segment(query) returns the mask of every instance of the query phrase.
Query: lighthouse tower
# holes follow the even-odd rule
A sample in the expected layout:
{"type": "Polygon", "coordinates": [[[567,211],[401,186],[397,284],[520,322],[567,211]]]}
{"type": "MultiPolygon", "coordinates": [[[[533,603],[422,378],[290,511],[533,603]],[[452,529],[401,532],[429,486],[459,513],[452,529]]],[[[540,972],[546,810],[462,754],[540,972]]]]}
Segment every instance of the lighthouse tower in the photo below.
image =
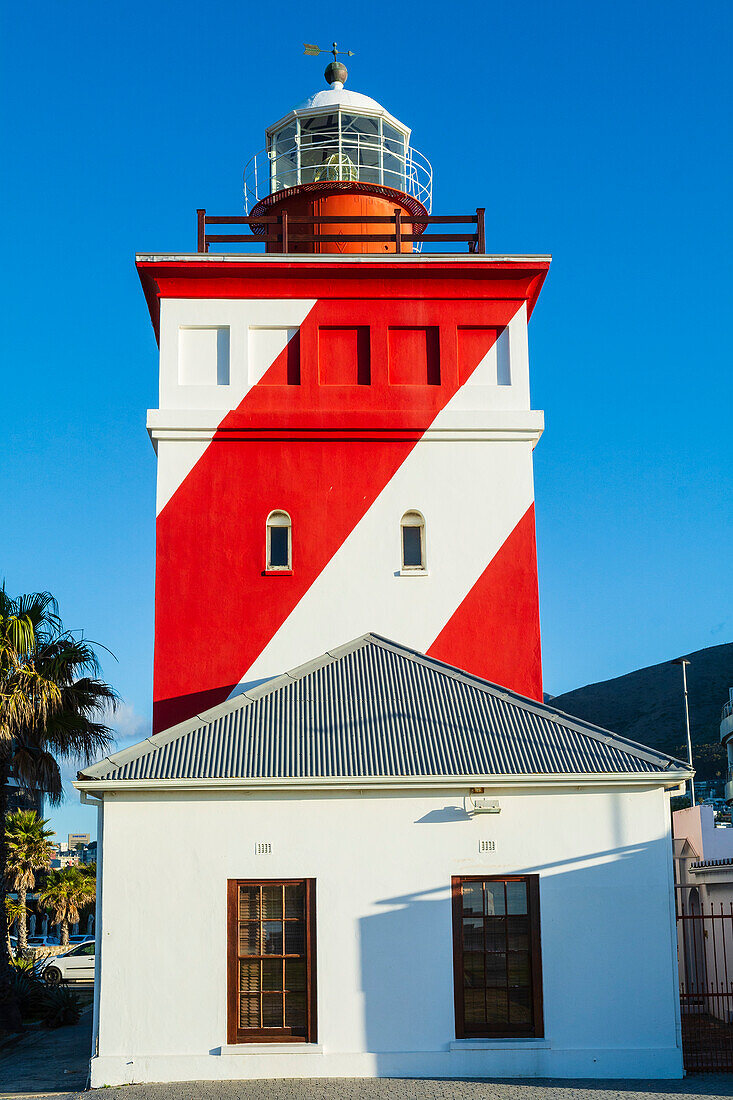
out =
{"type": "Polygon", "coordinates": [[[527,324],[549,266],[549,257],[491,256],[484,249],[483,211],[453,219],[431,215],[431,166],[412,146],[410,129],[374,100],[346,88],[346,68],[336,62],[326,69],[327,86],[267,129],[265,154],[253,158],[246,175],[247,216],[215,217],[200,211],[196,254],[139,255],[137,264],[160,346],[160,407],[149,412],[148,427],[158,454],[154,725],[160,731],[369,630],[381,634],[533,698],[542,698],[532,459],[544,418],[530,407],[527,324]]]}

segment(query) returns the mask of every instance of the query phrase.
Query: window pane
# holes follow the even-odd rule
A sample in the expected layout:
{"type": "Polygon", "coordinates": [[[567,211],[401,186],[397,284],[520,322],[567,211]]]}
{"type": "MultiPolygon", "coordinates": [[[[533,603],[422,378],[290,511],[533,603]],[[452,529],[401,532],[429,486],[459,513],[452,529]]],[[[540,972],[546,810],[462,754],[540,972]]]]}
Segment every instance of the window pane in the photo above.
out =
{"type": "Polygon", "coordinates": [[[256,955],[260,954],[260,927],[259,923],[247,923],[245,924],[240,924],[239,937],[239,953],[242,955],[256,955]]]}
{"type": "Polygon", "coordinates": [[[506,947],[505,930],[505,918],[487,918],[485,921],[485,938],[486,950],[489,952],[504,952],[506,947]]]}
{"type": "Polygon", "coordinates": [[[483,887],[481,882],[469,882],[463,884],[462,888],[463,900],[463,913],[466,914],[481,916],[483,911],[483,887]]]}
{"type": "Polygon", "coordinates": [[[282,921],[265,921],[263,924],[263,954],[274,955],[281,955],[283,946],[282,921]]]}
{"type": "Polygon", "coordinates": [[[486,1004],[487,1020],[489,1024],[499,1026],[508,1022],[508,1000],[506,988],[490,988],[486,990],[486,1004]]]}
{"type": "Polygon", "coordinates": [[[531,1024],[532,1020],[531,1003],[531,992],[528,987],[523,989],[509,989],[509,1015],[511,1023],[526,1025],[531,1024]]]}
{"type": "Polygon", "coordinates": [[[485,911],[487,916],[500,916],[505,914],[504,887],[504,882],[486,882],[485,887],[485,902],[486,906],[485,911]]]}
{"type": "Polygon", "coordinates": [[[305,888],[304,884],[285,885],[285,918],[302,918],[304,913],[304,906],[305,888]]]}
{"type": "Polygon", "coordinates": [[[260,1024],[260,1016],[259,997],[256,995],[242,995],[240,999],[239,1026],[242,1028],[259,1028],[260,1024]]]}
{"type": "Polygon", "coordinates": [[[481,919],[471,918],[463,919],[463,939],[464,951],[483,951],[483,923],[481,919]]]}
{"type": "Polygon", "coordinates": [[[289,1027],[302,1029],[305,1025],[306,1019],[306,1008],[305,995],[302,993],[287,993],[285,996],[285,1026],[289,1027]]]}
{"type": "Polygon", "coordinates": [[[482,988],[484,984],[484,954],[480,952],[465,951],[463,956],[464,970],[464,988],[482,988]]]}
{"type": "Polygon", "coordinates": [[[421,531],[421,527],[403,526],[402,529],[403,553],[403,567],[422,567],[422,562],[421,531]]]}
{"type": "Polygon", "coordinates": [[[268,568],[288,568],[289,564],[288,555],[289,527],[269,527],[270,553],[270,558],[268,564],[268,568]]]}
{"type": "Polygon", "coordinates": [[[306,968],[304,959],[285,959],[285,988],[290,991],[295,992],[301,992],[306,990],[306,968]]]}
{"type": "Polygon", "coordinates": [[[464,989],[464,1013],[466,1023],[473,1024],[479,1024],[484,1023],[486,1018],[485,1011],[485,994],[483,989],[464,989]]]}
{"type": "Polygon", "coordinates": [[[486,986],[506,986],[507,982],[506,959],[506,955],[502,953],[487,953],[485,957],[486,973],[486,986]]]}
{"type": "Polygon", "coordinates": [[[90,956],[95,955],[95,943],[91,943],[84,946],[84,947],[80,953],[85,956],[90,956]]]}
{"type": "Polygon", "coordinates": [[[283,887],[280,885],[263,886],[262,896],[263,918],[282,918],[282,901],[283,887]]]}
{"type": "Polygon", "coordinates": [[[506,886],[507,902],[507,912],[510,914],[527,914],[527,896],[526,883],[522,882],[507,882],[506,886]]]}
{"type": "Polygon", "coordinates": [[[285,924],[285,949],[284,953],[288,955],[299,955],[304,952],[305,946],[304,923],[301,921],[287,921],[285,924]]]}
{"type": "Polygon", "coordinates": [[[283,998],[281,993],[264,993],[262,997],[262,1027],[283,1027],[283,998]]]}
{"type": "Polygon", "coordinates": [[[283,968],[281,959],[264,959],[262,963],[262,989],[270,991],[281,990],[283,981],[283,968]]]}
{"type": "Polygon", "coordinates": [[[509,984],[513,986],[529,987],[530,983],[530,964],[529,955],[524,953],[518,953],[508,955],[508,960],[509,984]]]}
{"type": "Polygon", "coordinates": [[[528,917],[514,917],[507,920],[508,928],[508,949],[511,951],[529,951],[529,934],[528,917]]]}
{"type": "Polygon", "coordinates": [[[250,961],[240,961],[240,982],[239,986],[240,992],[250,992],[259,991],[260,985],[260,964],[259,960],[254,960],[250,961]]]}
{"type": "Polygon", "coordinates": [[[254,920],[258,919],[260,915],[259,908],[259,886],[248,886],[244,887],[240,887],[239,896],[239,920],[254,920]]]}

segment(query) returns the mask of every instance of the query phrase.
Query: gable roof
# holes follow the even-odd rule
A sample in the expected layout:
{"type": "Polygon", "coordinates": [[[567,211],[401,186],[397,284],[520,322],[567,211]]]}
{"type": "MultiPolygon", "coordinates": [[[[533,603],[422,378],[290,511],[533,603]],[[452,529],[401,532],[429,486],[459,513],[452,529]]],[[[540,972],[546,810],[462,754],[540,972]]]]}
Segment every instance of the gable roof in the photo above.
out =
{"type": "Polygon", "coordinates": [[[688,765],[500,687],[375,634],[367,634],[351,642],[79,772],[79,781],[347,779],[536,776],[654,774],[688,772],[688,765]]]}

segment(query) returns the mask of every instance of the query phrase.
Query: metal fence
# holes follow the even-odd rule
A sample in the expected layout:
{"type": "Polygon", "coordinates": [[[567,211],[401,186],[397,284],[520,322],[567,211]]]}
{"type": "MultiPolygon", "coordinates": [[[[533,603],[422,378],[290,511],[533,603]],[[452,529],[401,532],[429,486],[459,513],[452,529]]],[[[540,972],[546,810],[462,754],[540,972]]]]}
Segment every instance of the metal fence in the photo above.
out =
{"type": "Polygon", "coordinates": [[[689,1072],[733,1072],[733,902],[726,905],[700,902],[695,888],[690,891],[686,906],[678,899],[677,932],[683,1053],[685,1069],[689,1072]]]}

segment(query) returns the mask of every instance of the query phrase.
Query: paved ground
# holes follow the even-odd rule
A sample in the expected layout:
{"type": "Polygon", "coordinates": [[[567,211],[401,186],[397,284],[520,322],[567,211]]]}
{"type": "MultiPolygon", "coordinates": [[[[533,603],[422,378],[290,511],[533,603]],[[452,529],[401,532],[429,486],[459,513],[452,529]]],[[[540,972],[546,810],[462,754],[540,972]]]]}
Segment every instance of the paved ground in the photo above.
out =
{"type": "Polygon", "coordinates": [[[0,1053],[0,1097],[22,1097],[27,1100],[32,1097],[50,1094],[56,1096],[77,1096],[85,1088],[88,1072],[88,1062],[91,1042],[92,1009],[90,1005],[83,1012],[78,1025],[56,1029],[32,1031],[15,1041],[9,1040],[0,1053]]]}
{"type": "Polygon", "coordinates": [[[659,1082],[536,1081],[531,1084],[516,1081],[372,1080],[245,1082],[196,1082],[160,1085],[134,1085],[89,1092],[29,1091],[0,1092],[2,1100],[89,1100],[97,1097],[101,1100],[650,1100],[682,1100],[688,1096],[709,1100],[733,1096],[733,1077],[707,1076],[686,1079],[683,1083],[659,1082]]]}
{"type": "MultiPolygon", "coordinates": [[[[689,1096],[704,1100],[733,1097],[733,1075],[699,1075],[680,1081],[504,1081],[390,1080],[297,1080],[237,1082],[191,1082],[178,1084],[136,1085],[105,1089],[91,1094],[101,1100],[683,1100],[689,1096]]],[[[85,1091],[91,1026],[91,1009],[86,1009],[79,1023],[73,1027],[31,1033],[0,1052],[0,1100],[93,1100],[85,1091]]]]}

